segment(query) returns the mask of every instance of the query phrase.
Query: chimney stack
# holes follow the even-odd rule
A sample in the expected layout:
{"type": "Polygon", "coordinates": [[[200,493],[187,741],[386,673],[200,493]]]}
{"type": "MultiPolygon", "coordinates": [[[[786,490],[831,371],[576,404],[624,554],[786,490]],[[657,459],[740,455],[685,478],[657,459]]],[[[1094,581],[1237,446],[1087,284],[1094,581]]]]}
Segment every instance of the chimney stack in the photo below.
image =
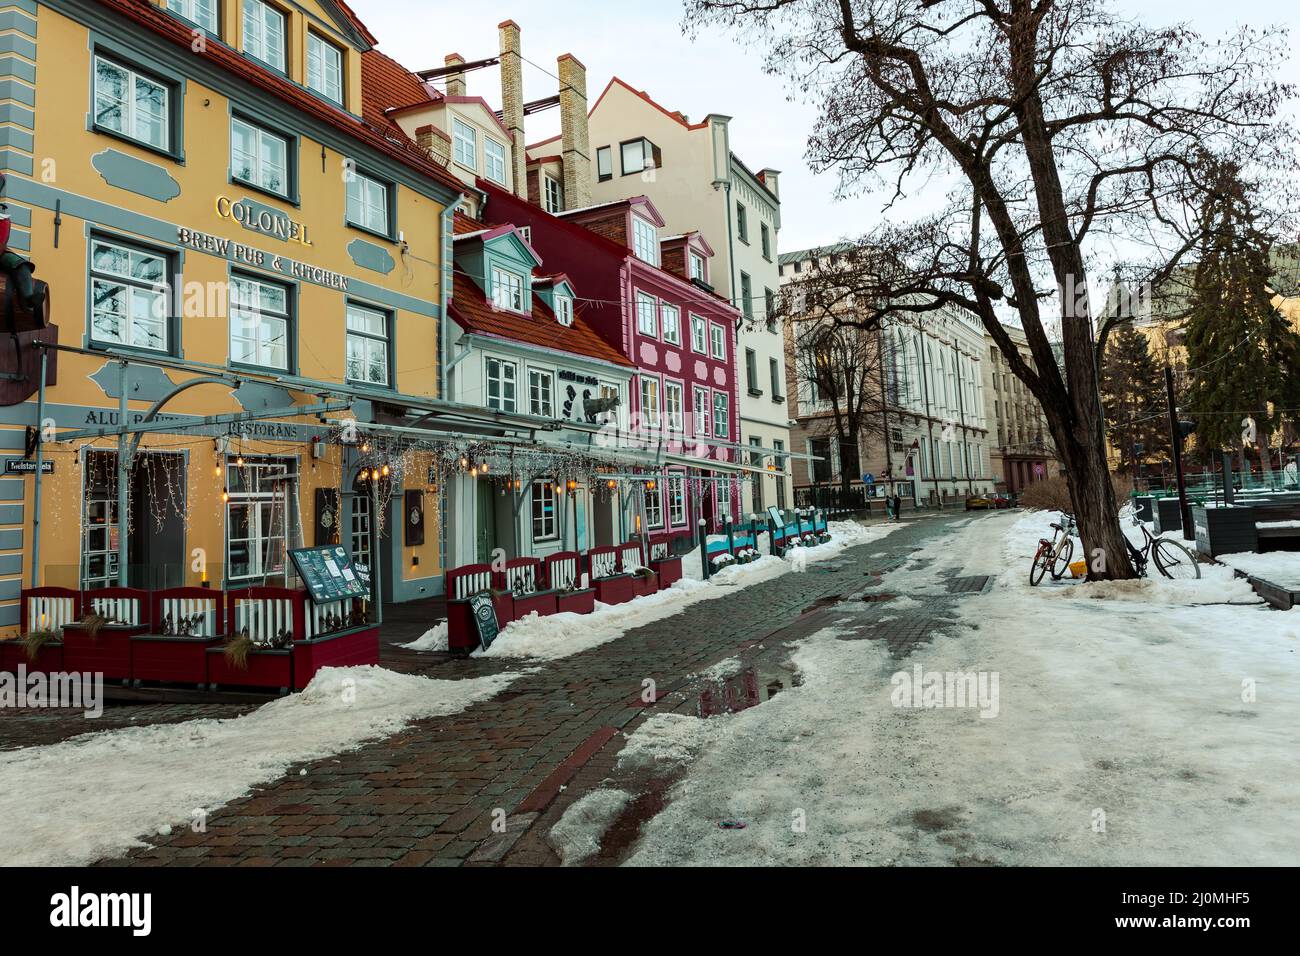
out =
{"type": "Polygon", "coordinates": [[[522,198],[527,198],[523,87],[520,28],[513,20],[506,20],[498,25],[500,46],[500,71],[502,94],[502,119],[513,141],[511,150],[514,193],[522,198]]]}
{"type": "MultiPolygon", "coordinates": [[[[447,96],[464,97],[467,93],[466,75],[460,71],[447,74],[445,78],[446,86],[446,92],[447,96]]],[[[464,65],[465,61],[464,57],[457,53],[453,53],[446,56],[444,62],[447,67],[464,65]]]]}
{"type": "Polygon", "coordinates": [[[570,53],[558,57],[558,74],[560,86],[561,139],[564,176],[565,207],[577,209],[591,205],[592,197],[590,148],[585,66],[570,53]]]}

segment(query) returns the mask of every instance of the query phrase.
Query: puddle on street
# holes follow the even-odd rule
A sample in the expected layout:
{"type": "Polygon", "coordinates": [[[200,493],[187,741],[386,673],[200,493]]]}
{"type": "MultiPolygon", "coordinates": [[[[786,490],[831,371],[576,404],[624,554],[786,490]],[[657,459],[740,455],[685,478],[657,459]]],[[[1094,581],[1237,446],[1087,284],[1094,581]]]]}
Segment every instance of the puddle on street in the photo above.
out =
{"type": "Polygon", "coordinates": [[[749,667],[723,680],[709,683],[699,695],[697,710],[698,716],[704,718],[747,710],[768,700],[787,688],[802,686],[803,678],[797,671],[773,665],[766,667],[760,665],[756,667],[749,667]]]}

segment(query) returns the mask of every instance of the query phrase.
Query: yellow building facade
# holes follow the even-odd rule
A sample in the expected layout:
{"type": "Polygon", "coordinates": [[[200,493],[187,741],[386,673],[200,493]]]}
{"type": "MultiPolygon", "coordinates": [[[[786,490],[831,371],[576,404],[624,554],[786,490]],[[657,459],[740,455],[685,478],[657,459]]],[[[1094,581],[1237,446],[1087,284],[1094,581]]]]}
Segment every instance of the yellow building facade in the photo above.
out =
{"type": "Polygon", "coordinates": [[[461,196],[459,184],[413,145],[367,114],[360,59],[375,41],[346,6],[326,0],[282,4],[249,0],[0,0],[0,162],[12,232],[9,249],[32,260],[50,288],[50,329],[17,335],[0,366],[0,637],[16,633],[20,589],[36,585],[157,587],[202,584],[222,588],[284,581],[287,548],[341,540],[378,576],[385,601],[437,594],[441,572],[434,468],[417,453],[385,458],[390,449],[367,438],[366,423],[417,417],[439,393],[440,331],[450,272],[450,213],[461,196]]]}

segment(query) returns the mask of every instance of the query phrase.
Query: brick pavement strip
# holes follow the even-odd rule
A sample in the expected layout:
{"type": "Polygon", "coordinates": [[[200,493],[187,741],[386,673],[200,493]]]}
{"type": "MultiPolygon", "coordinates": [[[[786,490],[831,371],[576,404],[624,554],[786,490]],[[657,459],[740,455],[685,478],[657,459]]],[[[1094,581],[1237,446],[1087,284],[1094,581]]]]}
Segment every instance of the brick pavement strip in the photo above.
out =
{"type": "MultiPolygon", "coordinates": [[[[399,734],[308,765],[209,814],[206,833],[179,832],[102,864],[191,865],[482,865],[495,863],[543,865],[557,862],[544,836],[564,808],[606,778],[625,737],[648,713],[640,697],[644,679],[654,679],[661,708],[675,691],[686,708],[693,676],[709,665],[774,637],[787,641],[822,626],[823,614],[806,614],[879,581],[879,572],[899,567],[928,537],[943,532],[952,515],[906,523],[884,539],[846,550],[840,557],[686,609],[679,615],[632,630],[616,641],[546,664],[515,682],[506,692],[457,714],[419,721],[399,734]],[[493,832],[494,810],[506,813],[506,833],[493,832]]],[[[501,661],[472,659],[426,668],[409,662],[406,668],[440,678],[501,671],[501,661]]],[[[900,647],[925,637],[905,614],[899,624],[900,647]]]]}

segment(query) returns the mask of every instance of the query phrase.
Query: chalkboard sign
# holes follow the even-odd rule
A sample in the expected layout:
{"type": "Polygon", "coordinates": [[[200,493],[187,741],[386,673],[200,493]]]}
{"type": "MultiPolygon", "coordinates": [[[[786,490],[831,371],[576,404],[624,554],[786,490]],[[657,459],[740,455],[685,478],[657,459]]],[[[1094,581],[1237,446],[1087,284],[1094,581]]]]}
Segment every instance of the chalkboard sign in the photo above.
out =
{"type": "Polygon", "coordinates": [[[307,548],[291,550],[289,554],[314,603],[319,604],[331,603],[354,597],[369,597],[369,588],[352,566],[350,554],[341,545],[307,548]]]}
{"type": "Polygon", "coordinates": [[[488,649],[499,633],[500,627],[496,614],[493,599],[490,592],[480,592],[469,597],[469,605],[479,636],[481,646],[484,650],[488,649]]]}
{"type": "Polygon", "coordinates": [[[781,511],[774,506],[771,506],[767,509],[770,521],[778,529],[784,528],[785,523],[781,511]]]}

